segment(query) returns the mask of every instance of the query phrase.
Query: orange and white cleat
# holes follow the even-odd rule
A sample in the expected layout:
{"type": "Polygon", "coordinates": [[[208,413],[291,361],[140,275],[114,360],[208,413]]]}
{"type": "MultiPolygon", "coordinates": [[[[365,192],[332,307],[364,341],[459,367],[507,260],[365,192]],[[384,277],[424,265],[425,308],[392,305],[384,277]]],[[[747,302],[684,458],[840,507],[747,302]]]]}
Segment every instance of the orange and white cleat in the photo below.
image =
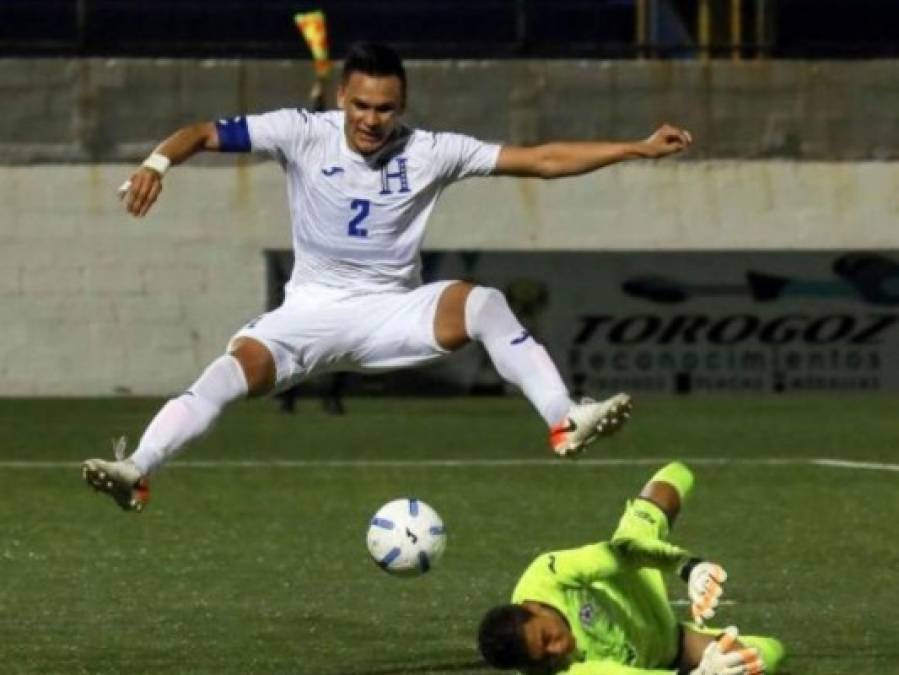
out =
{"type": "Polygon", "coordinates": [[[122,437],[112,442],[116,461],[109,461],[101,459],[89,459],[82,463],[82,476],[89,486],[112,497],[123,510],[141,512],[149,501],[149,485],[147,480],[130,460],[124,458],[126,439],[122,437]]]}
{"type": "Polygon", "coordinates": [[[611,435],[619,430],[629,418],[633,405],[630,396],[621,392],[603,401],[598,402],[587,398],[572,406],[567,415],[560,424],[550,427],[550,445],[556,454],[566,457],[577,455],[588,445],[599,437],[611,435]]]}

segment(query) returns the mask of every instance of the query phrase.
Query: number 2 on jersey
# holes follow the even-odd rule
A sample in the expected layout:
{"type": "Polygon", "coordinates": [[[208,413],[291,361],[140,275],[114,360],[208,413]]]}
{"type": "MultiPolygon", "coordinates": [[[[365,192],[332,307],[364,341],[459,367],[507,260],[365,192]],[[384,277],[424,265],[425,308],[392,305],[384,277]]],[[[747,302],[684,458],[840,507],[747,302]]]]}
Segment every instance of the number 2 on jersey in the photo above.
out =
{"type": "Polygon", "coordinates": [[[350,204],[351,209],[359,211],[349,222],[348,227],[348,235],[355,237],[368,237],[368,229],[360,227],[360,224],[366,219],[370,212],[370,201],[365,199],[353,199],[350,204]]]}

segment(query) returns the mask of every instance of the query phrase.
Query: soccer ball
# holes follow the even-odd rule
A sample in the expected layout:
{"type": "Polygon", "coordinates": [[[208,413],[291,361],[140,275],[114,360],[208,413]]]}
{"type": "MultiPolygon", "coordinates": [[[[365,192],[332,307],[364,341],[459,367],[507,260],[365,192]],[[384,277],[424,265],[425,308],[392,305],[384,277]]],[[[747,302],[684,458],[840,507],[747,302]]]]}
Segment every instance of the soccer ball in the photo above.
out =
{"type": "Polygon", "coordinates": [[[370,521],[367,537],[367,548],[375,563],[388,573],[399,576],[416,576],[428,572],[442,556],[446,545],[446,530],[442,519],[432,507],[416,498],[403,498],[391,501],[381,507],[370,521]]]}

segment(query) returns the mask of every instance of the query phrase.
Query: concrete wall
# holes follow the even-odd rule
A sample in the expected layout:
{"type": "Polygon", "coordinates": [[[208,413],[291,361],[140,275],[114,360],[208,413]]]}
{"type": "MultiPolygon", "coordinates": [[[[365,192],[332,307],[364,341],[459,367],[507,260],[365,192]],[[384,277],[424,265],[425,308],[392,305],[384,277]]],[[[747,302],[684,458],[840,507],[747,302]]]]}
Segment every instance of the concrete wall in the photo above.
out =
{"type": "MultiPolygon", "coordinates": [[[[899,156],[899,130],[894,113],[899,107],[899,61],[822,62],[720,61],[450,61],[409,63],[409,119],[416,124],[437,129],[454,129],[489,139],[526,142],[552,138],[642,138],[661,121],[671,121],[692,129],[697,141],[692,158],[749,158],[772,157],[832,160],[887,159],[899,156]]],[[[5,104],[0,124],[0,162],[134,161],[142,157],[160,138],[184,123],[244,112],[304,104],[312,71],[307,61],[261,61],[0,59],[0,98],[5,104]]]]}
{"type": "MultiPolygon", "coordinates": [[[[289,246],[289,229],[282,176],[276,165],[270,163],[226,168],[178,167],[170,174],[158,206],[144,221],[125,216],[113,193],[129,169],[115,165],[0,167],[0,386],[0,395],[163,394],[181,389],[219,352],[235,329],[262,311],[265,297],[262,248],[289,246]]],[[[776,161],[736,162],[673,162],[621,164],[589,177],[550,182],[497,179],[469,180],[450,189],[436,210],[427,244],[433,248],[620,250],[731,249],[899,249],[899,163],[807,163],[776,161]]]]}

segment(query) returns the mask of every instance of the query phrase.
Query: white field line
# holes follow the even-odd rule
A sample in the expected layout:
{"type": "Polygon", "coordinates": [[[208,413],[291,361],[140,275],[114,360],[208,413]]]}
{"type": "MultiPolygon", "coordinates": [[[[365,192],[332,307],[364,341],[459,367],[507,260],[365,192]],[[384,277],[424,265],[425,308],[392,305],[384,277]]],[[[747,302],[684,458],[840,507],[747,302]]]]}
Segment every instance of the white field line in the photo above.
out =
{"type": "MultiPolygon", "coordinates": [[[[364,460],[287,460],[271,459],[249,460],[184,460],[172,462],[167,468],[229,469],[233,468],[254,469],[285,468],[410,468],[425,467],[448,468],[532,467],[619,466],[651,466],[666,463],[673,458],[616,458],[594,459],[585,458],[573,461],[557,459],[404,459],[364,460]]],[[[791,466],[820,466],[833,468],[899,472],[899,464],[855,461],[827,458],[748,458],[703,457],[680,459],[689,465],[791,466]]],[[[80,462],[65,461],[0,460],[0,469],[41,469],[72,468],[80,466],[80,462]]]]}
{"type": "Polygon", "coordinates": [[[899,464],[851,461],[836,459],[818,459],[813,462],[818,465],[838,468],[863,469],[880,471],[899,472],[899,464]]]}
{"type": "MultiPolygon", "coordinates": [[[[669,604],[673,606],[689,606],[691,603],[691,601],[687,599],[675,599],[669,601],[669,604]]],[[[719,606],[733,606],[737,605],[737,601],[730,599],[723,599],[719,601],[719,606]]]]}

